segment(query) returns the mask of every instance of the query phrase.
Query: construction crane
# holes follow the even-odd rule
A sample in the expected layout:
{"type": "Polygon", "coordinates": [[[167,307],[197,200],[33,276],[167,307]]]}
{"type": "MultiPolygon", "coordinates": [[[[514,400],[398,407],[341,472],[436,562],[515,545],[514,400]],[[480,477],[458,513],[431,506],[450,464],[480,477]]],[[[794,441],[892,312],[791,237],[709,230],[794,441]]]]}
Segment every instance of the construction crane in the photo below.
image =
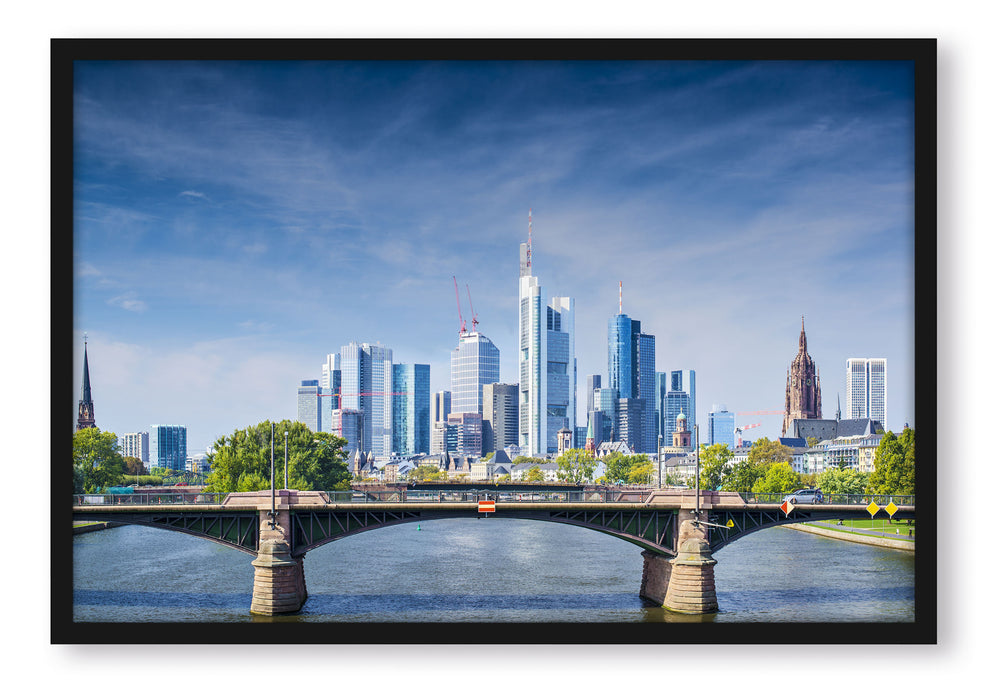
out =
{"type": "Polygon", "coordinates": [[[457,301],[458,314],[460,322],[460,328],[459,335],[463,336],[466,332],[466,325],[462,315],[460,306],[459,301],[459,294],[456,281],[456,276],[454,276],[455,292],[455,297],[457,301]]]}
{"type": "Polygon", "coordinates": [[[469,285],[466,284],[466,287],[469,298],[469,302],[471,310],[472,322],[472,332],[476,332],[476,328],[478,323],[478,320],[473,308],[473,303],[471,300],[469,285]]]}
{"type": "Polygon", "coordinates": [[[760,427],[761,423],[757,423],[735,428],[736,442],[737,442],[736,447],[742,447],[742,438],[741,434],[745,431],[756,427],[760,427]]]}

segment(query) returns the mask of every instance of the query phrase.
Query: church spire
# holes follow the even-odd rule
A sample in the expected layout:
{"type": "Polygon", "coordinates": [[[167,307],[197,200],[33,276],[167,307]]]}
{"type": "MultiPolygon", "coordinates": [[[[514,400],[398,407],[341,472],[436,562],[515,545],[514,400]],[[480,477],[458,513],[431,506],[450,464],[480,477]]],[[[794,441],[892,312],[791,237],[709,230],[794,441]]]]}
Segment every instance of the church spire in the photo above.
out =
{"type": "Polygon", "coordinates": [[[78,408],[77,430],[96,427],[95,422],[95,415],[92,396],[88,363],[88,342],[84,334],[84,360],[83,377],[80,398],[78,408]]]}

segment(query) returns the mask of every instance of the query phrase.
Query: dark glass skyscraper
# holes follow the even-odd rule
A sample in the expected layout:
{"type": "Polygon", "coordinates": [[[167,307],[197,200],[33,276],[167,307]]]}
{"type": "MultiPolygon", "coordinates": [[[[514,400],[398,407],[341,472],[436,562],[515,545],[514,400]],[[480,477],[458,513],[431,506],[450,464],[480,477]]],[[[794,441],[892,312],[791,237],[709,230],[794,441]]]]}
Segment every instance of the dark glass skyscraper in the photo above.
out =
{"type": "Polygon", "coordinates": [[[609,387],[614,391],[619,425],[624,426],[621,432],[630,448],[638,452],[654,452],[657,448],[656,395],[655,373],[656,357],[654,336],[642,333],[640,321],[632,319],[621,312],[621,299],[620,295],[620,312],[611,318],[608,325],[608,371],[609,387]],[[622,402],[623,399],[637,399],[634,403],[622,402]],[[632,413],[623,416],[623,411],[632,413]]]}
{"type": "Polygon", "coordinates": [[[393,451],[401,456],[429,453],[430,423],[430,366],[423,364],[394,364],[392,369],[393,383],[393,451]]]}

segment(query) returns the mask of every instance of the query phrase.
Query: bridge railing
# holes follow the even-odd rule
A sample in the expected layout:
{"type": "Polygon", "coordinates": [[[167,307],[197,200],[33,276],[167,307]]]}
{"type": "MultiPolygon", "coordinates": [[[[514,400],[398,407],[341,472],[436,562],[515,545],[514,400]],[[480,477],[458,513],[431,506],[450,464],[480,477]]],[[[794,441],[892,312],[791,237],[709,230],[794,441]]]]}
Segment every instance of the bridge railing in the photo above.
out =
{"type": "Polygon", "coordinates": [[[73,505],[125,506],[132,505],[172,505],[195,504],[221,504],[226,497],[228,493],[166,493],[100,494],[73,494],[73,505]]]}
{"type": "Polygon", "coordinates": [[[593,491],[521,491],[498,490],[486,491],[481,489],[419,490],[402,490],[366,492],[360,491],[340,491],[327,493],[329,501],[333,503],[370,503],[374,502],[393,503],[474,503],[484,500],[490,500],[502,503],[556,502],[581,503],[647,502],[652,492],[647,489],[604,489],[593,491]]]}
{"type": "MultiPolygon", "coordinates": [[[[859,505],[866,506],[872,501],[882,507],[890,502],[900,506],[906,505],[915,506],[915,495],[847,494],[830,494],[824,493],[822,503],[828,505],[859,505]]],[[[748,503],[761,504],[781,504],[791,493],[740,493],[741,497],[748,503]]]]}

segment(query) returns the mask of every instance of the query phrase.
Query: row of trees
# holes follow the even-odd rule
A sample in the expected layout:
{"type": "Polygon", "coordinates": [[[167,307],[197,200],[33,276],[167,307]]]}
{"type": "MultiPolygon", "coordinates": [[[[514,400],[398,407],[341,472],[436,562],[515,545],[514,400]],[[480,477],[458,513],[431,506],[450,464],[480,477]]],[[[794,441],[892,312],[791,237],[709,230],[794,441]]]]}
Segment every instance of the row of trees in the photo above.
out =
{"type": "Polygon", "coordinates": [[[815,486],[826,493],[866,493],[888,495],[914,495],[915,467],[915,432],[907,427],[899,436],[891,431],[884,434],[874,456],[874,470],[867,473],[845,468],[832,468],[818,475],[801,476],[794,472],[790,465],[791,449],[767,438],[761,438],[754,443],[748,454],[747,460],[732,466],[728,464],[733,455],[725,445],[701,446],[699,456],[701,489],[764,493],[788,493],[804,485],[815,486]]]}

